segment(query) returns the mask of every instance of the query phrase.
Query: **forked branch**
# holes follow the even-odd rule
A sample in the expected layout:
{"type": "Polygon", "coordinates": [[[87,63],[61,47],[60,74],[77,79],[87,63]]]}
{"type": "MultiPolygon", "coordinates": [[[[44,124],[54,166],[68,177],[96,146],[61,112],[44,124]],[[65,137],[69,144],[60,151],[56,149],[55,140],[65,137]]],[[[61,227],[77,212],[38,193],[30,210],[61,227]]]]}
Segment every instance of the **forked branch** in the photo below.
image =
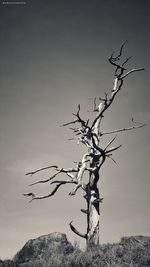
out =
{"type": "Polygon", "coordinates": [[[39,200],[48,198],[54,195],[62,184],[60,183],[56,185],[56,186],[50,194],[45,195],[41,196],[37,196],[33,193],[29,193],[23,194],[24,196],[31,197],[31,200],[29,202],[33,201],[34,200],[39,200]]]}
{"type": "Polygon", "coordinates": [[[103,118],[103,116],[104,112],[108,109],[113,102],[116,96],[121,89],[123,85],[124,79],[132,73],[142,71],[145,69],[143,68],[136,68],[132,69],[125,73],[126,68],[125,70],[124,66],[128,61],[131,58],[127,58],[123,63],[120,62],[121,56],[122,58],[123,49],[127,41],[125,41],[122,45],[120,49],[119,54],[116,56],[114,56],[114,52],[109,59],[110,64],[112,64],[115,68],[115,77],[113,89],[112,89],[110,98],[103,102],[103,106],[102,106],[101,110],[99,110],[98,114],[92,124],[91,128],[93,129],[99,120],[103,118]]]}
{"type": "Polygon", "coordinates": [[[49,194],[41,196],[36,196],[34,193],[30,193],[22,194],[27,197],[31,197],[31,198],[30,202],[34,200],[36,200],[48,198],[52,196],[56,193],[60,186],[64,185],[65,184],[71,184],[69,183],[74,184],[78,183],[75,181],[66,180],[68,181],[54,181],[50,183],[52,184],[56,184],[56,185],[52,192],[49,194]]]}

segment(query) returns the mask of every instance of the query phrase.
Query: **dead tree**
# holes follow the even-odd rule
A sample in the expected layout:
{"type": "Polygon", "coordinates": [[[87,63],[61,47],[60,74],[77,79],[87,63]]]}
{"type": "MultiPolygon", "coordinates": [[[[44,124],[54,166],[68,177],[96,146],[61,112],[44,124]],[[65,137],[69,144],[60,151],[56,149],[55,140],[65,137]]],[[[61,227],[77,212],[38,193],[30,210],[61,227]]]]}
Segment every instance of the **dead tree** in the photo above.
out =
{"type": "Polygon", "coordinates": [[[70,227],[73,232],[79,236],[86,239],[87,247],[92,247],[99,244],[99,228],[100,206],[102,199],[99,192],[98,183],[102,166],[107,159],[111,159],[115,162],[112,156],[113,152],[119,149],[122,145],[112,146],[116,136],[111,137],[107,145],[103,148],[100,142],[105,135],[111,135],[143,127],[146,124],[136,122],[132,119],[130,127],[116,129],[105,132],[101,130],[101,123],[104,118],[105,112],[109,109],[117,95],[122,88],[125,80],[128,76],[136,72],[143,71],[143,68],[135,68],[128,70],[126,69],[126,65],[131,58],[122,59],[123,49],[126,42],[121,45],[118,55],[112,54],[109,59],[109,63],[115,68],[114,77],[114,82],[113,87],[109,93],[105,93],[104,98],[94,99],[94,107],[92,111],[95,115],[93,121],[83,119],[80,114],[80,105],[78,105],[78,111],[72,115],[76,118],[72,121],[64,124],[61,126],[69,126],[80,144],[81,143],[86,147],[86,152],[80,161],[74,167],[66,169],[55,165],[48,166],[26,174],[29,175],[33,175],[39,172],[49,169],[54,169],[54,175],[45,180],[40,180],[30,185],[49,183],[55,186],[53,190],[49,194],[42,196],[37,196],[32,193],[27,193],[23,195],[30,197],[30,201],[48,198],[54,195],[62,185],[70,184],[74,184],[73,190],[68,194],[71,196],[76,195],[79,188],[83,190],[86,203],[86,209],[81,209],[81,212],[85,213],[87,220],[87,226],[86,233],[82,234],[73,226],[72,222],[70,222],[70,227]],[[63,174],[69,177],[65,180],[56,180],[56,177],[63,174]],[[99,103],[97,104],[98,99],[99,103]]]}

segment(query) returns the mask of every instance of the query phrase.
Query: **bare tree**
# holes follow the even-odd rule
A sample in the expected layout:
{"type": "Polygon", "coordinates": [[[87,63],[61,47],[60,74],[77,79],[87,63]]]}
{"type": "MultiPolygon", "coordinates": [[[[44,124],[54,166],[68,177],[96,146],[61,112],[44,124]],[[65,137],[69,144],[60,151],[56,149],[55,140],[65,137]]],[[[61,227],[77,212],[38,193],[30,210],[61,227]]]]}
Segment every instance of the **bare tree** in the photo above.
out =
{"type": "Polygon", "coordinates": [[[121,47],[119,53],[115,56],[113,52],[109,59],[109,63],[115,68],[114,77],[114,82],[112,90],[108,93],[105,93],[104,98],[94,99],[94,107],[92,111],[95,115],[93,121],[83,119],[80,114],[80,105],[78,105],[77,113],[72,113],[75,119],[70,122],[64,124],[61,126],[70,126],[78,141],[86,147],[86,152],[80,161],[74,167],[66,169],[55,165],[48,166],[26,174],[27,175],[33,175],[39,172],[49,169],[54,169],[54,175],[45,180],[40,180],[30,185],[34,185],[44,183],[49,183],[55,185],[53,191],[47,195],[41,196],[37,196],[32,193],[23,194],[26,196],[31,197],[30,201],[48,198],[54,195],[62,185],[70,184],[74,184],[73,190],[68,194],[71,196],[75,195],[80,187],[85,192],[84,196],[86,203],[86,209],[80,209],[87,217],[87,226],[86,233],[82,234],[73,226],[72,222],[70,222],[70,227],[73,232],[79,236],[86,239],[87,247],[92,247],[99,244],[99,226],[100,208],[100,204],[103,200],[100,196],[98,185],[98,183],[100,176],[100,171],[105,161],[109,158],[115,162],[112,156],[113,152],[119,149],[122,145],[112,146],[116,136],[111,137],[109,142],[105,147],[101,147],[100,140],[106,135],[113,135],[117,133],[123,132],[143,127],[145,125],[139,122],[135,122],[132,118],[132,125],[129,127],[111,130],[104,133],[101,129],[101,123],[104,119],[104,115],[107,110],[112,104],[117,95],[122,88],[125,79],[130,75],[136,72],[143,71],[143,68],[135,68],[128,70],[125,67],[130,59],[130,57],[124,60],[122,58],[123,49],[126,42],[124,42],[121,47]],[[65,174],[68,178],[65,180],[56,180],[56,177],[61,174],[65,174]]]}

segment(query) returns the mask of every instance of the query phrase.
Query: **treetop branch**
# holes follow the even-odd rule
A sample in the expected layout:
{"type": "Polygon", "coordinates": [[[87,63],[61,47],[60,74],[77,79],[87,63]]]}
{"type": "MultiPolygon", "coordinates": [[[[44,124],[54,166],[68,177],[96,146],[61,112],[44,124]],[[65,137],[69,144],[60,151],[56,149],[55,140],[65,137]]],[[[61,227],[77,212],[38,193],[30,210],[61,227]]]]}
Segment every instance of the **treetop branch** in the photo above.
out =
{"type": "Polygon", "coordinates": [[[121,89],[122,88],[124,79],[132,73],[142,71],[145,69],[143,68],[137,68],[129,70],[128,72],[124,74],[125,68],[123,67],[127,62],[129,59],[129,58],[125,60],[122,64],[122,65],[118,63],[122,55],[123,49],[124,46],[126,42],[124,42],[122,46],[118,55],[119,56],[113,57],[113,55],[109,58],[109,62],[116,67],[115,72],[115,77],[113,89],[112,88],[110,99],[106,98],[106,99],[107,100],[102,103],[100,103],[100,106],[98,114],[94,120],[91,127],[92,130],[95,126],[95,125],[99,123],[100,119],[104,118],[103,117],[104,112],[108,109],[113,102],[114,99],[117,94],[121,89]]]}
{"type": "Polygon", "coordinates": [[[123,79],[131,74],[131,73],[135,72],[144,71],[146,69],[144,68],[135,68],[137,69],[132,69],[122,76],[121,79],[123,79]]]}

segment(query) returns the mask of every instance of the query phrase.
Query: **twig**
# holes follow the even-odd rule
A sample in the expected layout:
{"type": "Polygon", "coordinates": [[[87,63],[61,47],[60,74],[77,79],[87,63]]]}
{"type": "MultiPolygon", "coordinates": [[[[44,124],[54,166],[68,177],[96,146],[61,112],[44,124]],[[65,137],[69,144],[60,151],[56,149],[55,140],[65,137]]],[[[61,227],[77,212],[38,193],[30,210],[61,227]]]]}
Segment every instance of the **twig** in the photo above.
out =
{"type": "Polygon", "coordinates": [[[118,136],[115,136],[106,146],[104,149],[105,152],[106,150],[113,142],[116,138],[118,136]]]}
{"type": "Polygon", "coordinates": [[[118,145],[120,146],[110,148],[110,149],[105,152],[108,153],[109,153],[114,151],[120,148],[122,145],[118,145]]]}

